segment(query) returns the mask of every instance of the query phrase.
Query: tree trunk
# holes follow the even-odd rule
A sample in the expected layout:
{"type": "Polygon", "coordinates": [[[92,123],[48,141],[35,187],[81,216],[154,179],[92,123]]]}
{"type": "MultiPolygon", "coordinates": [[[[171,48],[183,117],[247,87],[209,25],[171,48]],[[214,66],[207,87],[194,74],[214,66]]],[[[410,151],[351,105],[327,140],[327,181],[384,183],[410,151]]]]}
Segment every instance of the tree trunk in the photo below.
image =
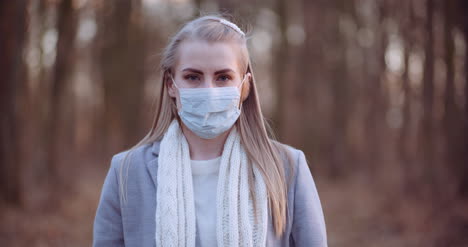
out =
{"type": "Polygon", "coordinates": [[[329,15],[333,15],[333,21],[330,26],[331,32],[330,41],[334,43],[330,44],[335,49],[329,51],[328,54],[332,62],[328,65],[330,68],[330,89],[333,95],[332,114],[332,133],[331,137],[332,143],[330,156],[331,168],[331,175],[336,178],[347,174],[347,168],[350,167],[346,165],[348,158],[347,139],[347,135],[349,104],[349,85],[350,81],[347,74],[346,51],[346,41],[343,36],[344,35],[340,30],[340,17],[346,12],[345,3],[344,1],[334,1],[336,2],[331,4],[332,11],[330,11],[329,15]]]}
{"type": "Polygon", "coordinates": [[[58,36],[55,66],[53,73],[50,104],[50,114],[48,117],[46,131],[48,140],[47,145],[47,151],[48,181],[50,186],[55,189],[57,185],[63,186],[66,180],[61,178],[59,171],[59,160],[58,154],[63,150],[59,150],[61,141],[64,141],[61,135],[62,128],[66,127],[61,122],[66,106],[70,107],[71,101],[66,104],[61,103],[70,79],[70,74],[72,73],[74,54],[74,45],[77,23],[77,18],[73,6],[72,0],[61,0],[58,11],[59,15],[57,24],[58,26],[58,36]]]}
{"type": "Polygon", "coordinates": [[[385,115],[382,113],[387,111],[385,99],[385,96],[382,92],[383,81],[386,67],[385,62],[385,53],[388,43],[388,39],[384,24],[387,15],[385,7],[386,2],[382,0],[377,7],[379,11],[376,18],[379,21],[373,27],[376,38],[372,47],[366,50],[365,66],[370,68],[367,70],[368,76],[366,96],[370,98],[370,99],[365,119],[366,123],[367,143],[366,143],[368,151],[367,153],[368,157],[367,163],[370,174],[372,178],[377,178],[377,174],[378,170],[381,166],[381,140],[387,137],[383,128],[385,128],[384,119],[385,115]]]}
{"type": "Polygon", "coordinates": [[[426,22],[425,29],[426,33],[425,52],[423,82],[423,113],[421,126],[420,137],[422,151],[422,155],[421,159],[424,167],[422,177],[427,186],[422,188],[427,190],[431,188],[435,181],[434,174],[434,166],[433,161],[434,157],[433,130],[433,116],[434,94],[434,45],[433,28],[434,4],[433,0],[427,0],[426,5],[426,22]]]}
{"type": "Polygon", "coordinates": [[[283,120],[287,119],[288,100],[287,98],[288,94],[286,93],[289,83],[286,83],[286,73],[285,69],[288,62],[288,57],[287,28],[288,24],[287,5],[284,0],[277,0],[275,9],[278,16],[279,32],[279,39],[275,48],[275,55],[273,64],[274,82],[274,89],[276,98],[274,103],[273,112],[273,120],[275,124],[275,129],[279,135],[280,139],[286,137],[287,133],[287,123],[283,120]]]}
{"type": "Polygon", "coordinates": [[[23,57],[23,47],[25,40],[27,9],[27,1],[21,0],[16,1],[0,1],[0,32],[2,36],[0,40],[0,74],[2,81],[0,84],[0,107],[2,115],[0,122],[0,196],[5,202],[20,207],[23,203],[22,188],[22,181],[21,176],[23,164],[20,153],[20,127],[21,123],[18,120],[18,99],[19,91],[26,78],[23,57]]]}
{"type": "MultiPolygon", "coordinates": [[[[443,125],[445,141],[444,160],[451,169],[451,172],[454,172],[456,167],[459,165],[460,144],[459,135],[460,128],[458,115],[459,111],[458,107],[455,101],[455,82],[454,47],[453,31],[454,23],[454,14],[453,1],[444,1],[444,42],[445,56],[444,56],[446,68],[446,84],[444,96],[444,108],[443,125]]],[[[450,174],[457,176],[456,172],[455,174],[450,174]]],[[[451,178],[443,178],[447,180],[451,178]]]]}
{"type": "Polygon", "coordinates": [[[404,53],[404,69],[402,77],[402,89],[404,96],[402,124],[399,137],[397,144],[398,145],[397,149],[400,157],[401,166],[403,176],[402,180],[404,193],[408,193],[411,189],[411,177],[412,173],[411,158],[408,148],[408,137],[410,134],[411,115],[410,108],[412,101],[412,94],[409,77],[409,58],[411,50],[412,50],[413,42],[410,31],[413,26],[413,7],[410,1],[406,6],[408,10],[403,18],[403,22],[401,24],[403,27],[404,53]]]}
{"type": "MultiPolygon", "coordinates": [[[[464,138],[459,142],[461,147],[460,152],[459,173],[460,182],[459,192],[460,196],[464,198],[468,198],[468,148],[468,50],[465,49],[465,62],[464,60],[465,82],[464,92],[465,102],[464,111],[462,125],[462,129],[461,136],[464,138]]],[[[468,47],[468,15],[465,13],[468,13],[468,2],[463,0],[460,1],[461,9],[460,11],[461,15],[461,19],[465,42],[465,47],[468,47]]]]}
{"type": "Polygon", "coordinates": [[[143,100],[143,90],[145,75],[144,71],[145,53],[145,36],[142,27],[142,22],[141,15],[136,13],[140,10],[139,1],[112,1],[108,0],[103,2],[103,6],[98,12],[98,39],[98,60],[103,82],[104,114],[102,114],[101,126],[99,127],[103,133],[104,138],[105,153],[111,153],[133,145],[145,131],[140,125],[140,117],[143,100]]]}

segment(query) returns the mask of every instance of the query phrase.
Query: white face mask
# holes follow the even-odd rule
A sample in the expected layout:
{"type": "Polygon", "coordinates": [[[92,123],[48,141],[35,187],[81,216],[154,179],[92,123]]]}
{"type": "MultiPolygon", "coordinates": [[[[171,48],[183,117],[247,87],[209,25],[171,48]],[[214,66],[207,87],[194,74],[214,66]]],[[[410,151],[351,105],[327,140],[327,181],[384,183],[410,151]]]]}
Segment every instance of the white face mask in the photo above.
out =
{"type": "Polygon", "coordinates": [[[240,86],[234,87],[198,88],[179,88],[176,84],[171,75],[174,85],[178,88],[181,103],[181,108],[178,112],[178,114],[185,125],[200,138],[207,139],[213,139],[226,131],[232,127],[240,115],[241,110],[238,106],[240,101],[240,92],[239,87],[241,87],[245,79],[245,77],[240,86]]]}

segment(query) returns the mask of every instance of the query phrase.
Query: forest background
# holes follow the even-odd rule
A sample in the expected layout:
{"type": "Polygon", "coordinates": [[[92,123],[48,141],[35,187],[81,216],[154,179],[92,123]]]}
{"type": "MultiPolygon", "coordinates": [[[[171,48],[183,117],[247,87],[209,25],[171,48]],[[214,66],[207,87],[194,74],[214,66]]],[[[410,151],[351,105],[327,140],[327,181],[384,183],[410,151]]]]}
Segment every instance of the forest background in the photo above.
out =
{"type": "Polygon", "coordinates": [[[230,15],[249,36],[249,45],[263,110],[281,142],[297,147],[306,153],[324,210],[330,246],[468,246],[468,1],[458,0],[196,0],[0,0],[0,243],[4,246],[90,246],[92,239],[92,226],[102,186],[112,155],[136,144],[149,130],[161,84],[160,55],[168,40],[184,22],[202,14],[219,12],[230,15]]]}

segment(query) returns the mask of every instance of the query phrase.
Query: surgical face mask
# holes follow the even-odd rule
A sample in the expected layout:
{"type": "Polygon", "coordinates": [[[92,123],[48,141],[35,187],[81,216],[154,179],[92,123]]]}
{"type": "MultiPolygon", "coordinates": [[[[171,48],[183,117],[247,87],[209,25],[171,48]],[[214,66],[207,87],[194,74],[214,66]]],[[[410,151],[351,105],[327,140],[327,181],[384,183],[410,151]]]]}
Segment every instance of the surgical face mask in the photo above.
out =
{"type": "Polygon", "coordinates": [[[238,107],[240,102],[240,90],[245,79],[245,76],[240,86],[228,87],[202,88],[179,88],[171,76],[172,81],[179,91],[181,108],[178,112],[178,114],[185,125],[194,133],[201,138],[206,139],[213,139],[226,131],[232,127],[240,115],[241,111],[240,107],[238,107]]]}

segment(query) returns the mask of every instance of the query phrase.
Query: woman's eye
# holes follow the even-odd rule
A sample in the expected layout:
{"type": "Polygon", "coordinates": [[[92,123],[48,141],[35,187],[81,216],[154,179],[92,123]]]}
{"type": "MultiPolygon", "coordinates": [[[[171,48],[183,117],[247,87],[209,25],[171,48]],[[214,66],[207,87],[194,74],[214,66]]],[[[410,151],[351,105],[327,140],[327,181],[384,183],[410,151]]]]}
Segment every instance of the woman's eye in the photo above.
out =
{"type": "Polygon", "coordinates": [[[223,81],[227,81],[231,79],[229,76],[225,75],[222,75],[218,77],[218,80],[223,81]]]}
{"type": "Polygon", "coordinates": [[[188,75],[184,78],[187,80],[193,81],[194,80],[199,80],[199,76],[197,75],[188,75]]]}

